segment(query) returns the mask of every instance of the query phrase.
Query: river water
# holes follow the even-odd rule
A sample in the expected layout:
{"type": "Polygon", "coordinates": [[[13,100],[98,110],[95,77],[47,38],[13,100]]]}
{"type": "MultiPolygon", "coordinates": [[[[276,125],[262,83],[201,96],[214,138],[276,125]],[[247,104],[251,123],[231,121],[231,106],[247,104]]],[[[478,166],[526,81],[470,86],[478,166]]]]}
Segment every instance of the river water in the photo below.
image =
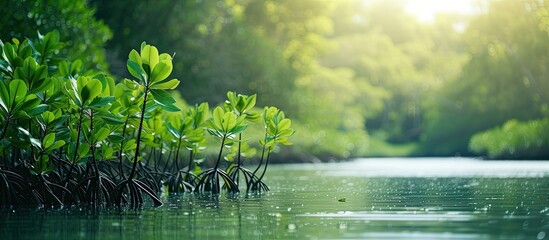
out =
{"type": "Polygon", "coordinates": [[[485,161],[463,158],[389,158],[385,159],[359,159],[343,163],[276,165],[268,170],[266,182],[272,190],[261,196],[244,196],[229,198],[223,195],[216,199],[199,197],[191,194],[164,197],[165,205],[155,208],[146,206],[139,210],[124,210],[111,209],[95,210],[75,208],[53,209],[31,209],[1,210],[0,223],[0,239],[225,239],[549,239],[549,161],[485,161]]]}

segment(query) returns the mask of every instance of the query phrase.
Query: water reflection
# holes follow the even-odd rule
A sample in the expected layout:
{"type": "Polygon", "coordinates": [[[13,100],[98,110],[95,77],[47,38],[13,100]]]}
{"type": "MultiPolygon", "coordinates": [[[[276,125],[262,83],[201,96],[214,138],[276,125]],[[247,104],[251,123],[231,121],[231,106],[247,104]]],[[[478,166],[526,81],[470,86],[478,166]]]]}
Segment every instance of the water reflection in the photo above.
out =
{"type": "MultiPolygon", "coordinates": [[[[214,198],[199,198],[193,195],[170,196],[164,200],[165,204],[158,208],[147,207],[137,211],[66,209],[55,210],[19,209],[14,212],[3,210],[0,219],[0,239],[228,239],[467,239],[547,239],[546,234],[549,230],[549,178],[544,161],[535,169],[522,162],[502,162],[503,166],[493,165],[495,170],[485,167],[473,174],[454,174],[461,171],[441,170],[434,174],[418,177],[412,168],[408,168],[408,176],[401,174],[388,174],[384,177],[369,173],[368,162],[360,161],[355,163],[340,164],[275,166],[269,173],[267,181],[273,191],[260,197],[214,198]],[[500,169],[511,169],[510,165],[516,170],[504,177],[500,169]]],[[[387,165],[386,159],[384,163],[369,161],[375,170],[387,165]]],[[[463,164],[473,163],[473,167],[482,164],[467,159],[463,164]]]]}

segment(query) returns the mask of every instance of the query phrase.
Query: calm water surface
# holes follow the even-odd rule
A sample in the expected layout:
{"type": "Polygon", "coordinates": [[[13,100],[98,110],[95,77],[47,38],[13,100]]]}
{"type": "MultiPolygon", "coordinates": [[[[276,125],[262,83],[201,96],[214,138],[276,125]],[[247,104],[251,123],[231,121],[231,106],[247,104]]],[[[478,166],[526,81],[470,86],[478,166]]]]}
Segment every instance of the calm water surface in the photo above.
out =
{"type": "Polygon", "coordinates": [[[102,210],[96,211],[75,208],[50,210],[20,209],[13,211],[0,210],[0,239],[249,239],[549,239],[549,162],[534,161],[483,161],[459,158],[429,159],[361,159],[345,163],[273,166],[268,173],[266,181],[272,191],[260,197],[241,197],[233,199],[222,196],[217,199],[204,199],[191,195],[166,197],[164,206],[156,208],[148,207],[135,211],[102,210]]]}

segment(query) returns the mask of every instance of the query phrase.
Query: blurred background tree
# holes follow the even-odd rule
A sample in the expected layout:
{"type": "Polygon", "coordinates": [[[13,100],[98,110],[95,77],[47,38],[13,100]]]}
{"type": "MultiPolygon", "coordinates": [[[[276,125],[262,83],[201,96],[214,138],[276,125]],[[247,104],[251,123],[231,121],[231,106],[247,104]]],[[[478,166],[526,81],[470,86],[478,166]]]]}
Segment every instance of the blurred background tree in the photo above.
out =
{"type": "MultiPolygon", "coordinates": [[[[439,90],[439,94],[447,99],[429,108],[429,118],[422,145],[422,152],[433,154],[451,154],[455,152],[467,153],[469,140],[475,133],[498,126],[511,119],[528,120],[547,118],[549,111],[548,99],[549,85],[549,37],[543,26],[542,13],[547,13],[547,8],[542,1],[491,1],[484,14],[474,18],[464,36],[467,43],[470,58],[463,68],[462,73],[439,90]]],[[[549,150],[545,150],[542,155],[548,156],[549,150]]]]}

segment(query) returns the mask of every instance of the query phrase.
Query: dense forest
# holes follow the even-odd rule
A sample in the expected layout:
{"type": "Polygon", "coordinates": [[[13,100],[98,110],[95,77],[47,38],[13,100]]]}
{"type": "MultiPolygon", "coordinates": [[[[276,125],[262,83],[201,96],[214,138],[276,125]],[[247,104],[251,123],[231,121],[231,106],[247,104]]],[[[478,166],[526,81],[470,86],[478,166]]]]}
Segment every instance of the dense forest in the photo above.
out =
{"type": "Polygon", "coordinates": [[[227,91],[249,94],[257,93],[258,103],[280,106],[292,118],[296,131],[290,151],[278,155],[276,161],[301,161],[338,159],[362,156],[440,156],[473,155],[494,158],[528,158],[547,159],[549,154],[549,8],[544,0],[503,0],[479,1],[478,14],[467,16],[455,14],[439,14],[433,22],[422,23],[406,12],[401,1],[317,0],[233,0],[203,1],[158,0],[130,1],[90,0],[28,1],[4,1],[0,14],[0,39],[22,38],[57,29],[65,46],[65,54],[75,59],[85,59],[84,67],[90,71],[108,70],[116,80],[129,76],[126,67],[127,53],[145,41],[158,47],[160,51],[173,53],[173,76],[182,81],[178,88],[183,104],[192,105],[206,100],[212,106],[223,103],[227,91]]]}

